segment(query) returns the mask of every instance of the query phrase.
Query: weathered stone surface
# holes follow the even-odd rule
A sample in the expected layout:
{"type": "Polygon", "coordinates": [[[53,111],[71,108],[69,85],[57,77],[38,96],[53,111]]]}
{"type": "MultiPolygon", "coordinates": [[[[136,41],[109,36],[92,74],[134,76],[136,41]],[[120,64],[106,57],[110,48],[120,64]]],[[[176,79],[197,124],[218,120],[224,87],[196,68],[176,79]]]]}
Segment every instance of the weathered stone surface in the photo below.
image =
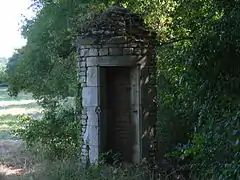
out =
{"type": "Polygon", "coordinates": [[[134,50],[134,48],[123,48],[123,54],[125,55],[129,55],[133,54],[134,50]]]}
{"type": "Polygon", "coordinates": [[[98,146],[99,144],[99,127],[97,126],[93,126],[88,124],[88,137],[89,145],[92,146],[92,145],[94,146],[98,146]]]}
{"type": "Polygon", "coordinates": [[[78,78],[79,78],[79,82],[82,83],[86,82],[86,76],[79,75],[78,78]]]}
{"type": "Polygon", "coordinates": [[[127,56],[112,56],[94,57],[88,57],[87,60],[87,67],[96,66],[132,66],[136,64],[137,62],[141,57],[135,56],[125,55],[127,56]]]}
{"type": "Polygon", "coordinates": [[[102,44],[102,48],[116,48],[120,45],[118,44],[111,44],[107,43],[103,45],[102,44]]]}
{"type": "MultiPolygon", "coordinates": [[[[82,158],[86,160],[88,156],[91,164],[98,162],[100,147],[100,121],[105,120],[104,113],[99,117],[95,110],[96,107],[100,106],[100,89],[106,91],[105,87],[99,85],[99,83],[105,80],[100,78],[99,67],[110,67],[119,66],[132,67],[131,72],[137,65],[139,68],[138,73],[132,73],[131,76],[131,101],[131,111],[133,111],[131,115],[134,119],[133,123],[135,127],[141,127],[134,131],[136,137],[134,147],[129,148],[134,151],[133,156],[134,162],[136,163],[140,162],[140,156],[146,156],[148,152],[149,139],[141,139],[142,131],[147,131],[150,125],[149,121],[153,121],[156,116],[152,113],[155,111],[152,99],[154,99],[154,87],[153,76],[151,71],[155,71],[155,69],[147,68],[150,64],[155,65],[151,53],[150,53],[152,49],[150,41],[145,31],[142,31],[143,28],[138,29],[139,22],[132,26],[128,33],[130,33],[128,37],[125,36],[126,26],[125,15],[120,15],[116,12],[112,12],[113,17],[106,16],[112,20],[119,29],[112,29],[107,22],[105,26],[101,24],[98,26],[94,25],[82,38],[77,41],[78,45],[77,46],[78,58],[77,56],[78,81],[81,82],[82,92],[82,104],[83,108],[81,117],[82,121],[82,136],[83,140],[82,153],[82,158]],[[96,42],[99,38],[103,38],[100,41],[96,42]],[[89,145],[89,151],[87,151],[87,145],[89,145]],[[95,36],[88,36],[93,34],[95,36]],[[121,33],[125,33],[122,36],[121,33]]],[[[104,75],[104,69],[102,72],[102,78],[104,75]]]]}
{"type": "Polygon", "coordinates": [[[139,48],[135,48],[134,50],[134,54],[137,55],[141,55],[141,49],[139,48]]]}
{"type": "Polygon", "coordinates": [[[86,72],[86,67],[80,67],[79,70],[81,72],[86,72]]]}
{"type": "Polygon", "coordinates": [[[101,57],[88,57],[86,60],[87,67],[96,66],[99,64],[97,63],[101,61],[101,57]]]}
{"type": "MultiPolygon", "coordinates": [[[[82,119],[81,125],[83,126],[81,127],[87,126],[87,119],[82,119]]],[[[85,129],[84,128],[84,130],[85,130],[85,129]]]]}
{"type": "Polygon", "coordinates": [[[88,67],[87,70],[87,86],[98,86],[98,67],[88,67]]]}
{"type": "Polygon", "coordinates": [[[102,48],[100,49],[99,50],[99,56],[107,56],[109,54],[108,49],[109,48],[102,48]]]}
{"type": "Polygon", "coordinates": [[[97,164],[99,159],[99,148],[100,150],[99,146],[95,146],[91,145],[90,147],[89,154],[89,159],[91,164],[97,164]]]}
{"type": "Polygon", "coordinates": [[[122,49],[123,48],[109,48],[109,55],[122,55],[123,54],[122,49]]]}
{"type": "Polygon", "coordinates": [[[78,63],[78,67],[86,67],[86,61],[81,61],[79,62],[78,63]]]}
{"type": "Polygon", "coordinates": [[[99,124],[98,120],[99,120],[98,116],[95,111],[96,107],[92,106],[91,107],[87,107],[87,111],[88,121],[88,125],[93,126],[98,126],[99,124]]]}
{"type": "Polygon", "coordinates": [[[133,47],[134,48],[138,47],[138,44],[134,42],[130,43],[129,42],[129,47],[133,47]]]}
{"type": "Polygon", "coordinates": [[[86,71],[80,71],[80,68],[79,71],[79,75],[82,76],[86,76],[86,71]]]}
{"type": "Polygon", "coordinates": [[[85,107],[83,107],[81,113],[81,114],[86,115],[87,113],[87,108],[85,107]]]}
{"type": "Polygon", "coordinates": [[[92,56],[98,56],[98,49],[92,48],[89,50],[89,54],[87,55],[92,56]]]}
{"type": "Polygon", "coordinates": [[[84,87],[82,90],[82,97],[83,101],[82,103],[83,107],[94,106],[98,106],[98,89],[99,91],[98,87],[84,87]]]}
{"type": "Polygon", "coordinates": [[[82,120],[87,120],[88,116],[86,114],[82,114],[81,117],[82,120]]]}
{"type": "Polygon", "coordinates": [[[87,82],[82,82],[81,85],[82,88],[87,86],[86,83],[87,82]]]}
{"type": "Polygon", "coordinates": [[[89,55],[89,50],[91,49],[81,49],[80,54],[81,57],[85,57],[89,55]]]}
{"type": "Polygon", "coordinates": [[[148,50],[147,48],[143,48],[142,50],[142,54],[145,54],[149,51],[148,50]]]}

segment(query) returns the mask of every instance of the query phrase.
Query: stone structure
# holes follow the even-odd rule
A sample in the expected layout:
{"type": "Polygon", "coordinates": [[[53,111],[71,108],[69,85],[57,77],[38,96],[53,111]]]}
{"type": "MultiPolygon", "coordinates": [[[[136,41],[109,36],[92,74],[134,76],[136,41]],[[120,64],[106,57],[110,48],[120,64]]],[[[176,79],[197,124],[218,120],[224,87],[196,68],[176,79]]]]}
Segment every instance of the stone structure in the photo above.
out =
{"type": "Polygon", "coordinates": [[[156,91],[155,75],[156,67],[154,53],[154,36],[145,29],[141,18],[122,7],[118,6],[113,6],[88,25],[85,31],[81,32],[77,41],[78,56],[77,60],[78,68],[78,79],[81,84],[82,90],[82,106],[83,108],[81,117],[82,123],[82,127],[83,145],[81,154],[84,162],[88,157],[91,163],[97,163],[101,154],[110,151],[121,154],[122,160],[131,163],[138,163],[144,158],[149,156],[151,147],[150,144],[151,139],[154,135],[154,129],[156,117],[156,103],[155,105],[156,91]]]}

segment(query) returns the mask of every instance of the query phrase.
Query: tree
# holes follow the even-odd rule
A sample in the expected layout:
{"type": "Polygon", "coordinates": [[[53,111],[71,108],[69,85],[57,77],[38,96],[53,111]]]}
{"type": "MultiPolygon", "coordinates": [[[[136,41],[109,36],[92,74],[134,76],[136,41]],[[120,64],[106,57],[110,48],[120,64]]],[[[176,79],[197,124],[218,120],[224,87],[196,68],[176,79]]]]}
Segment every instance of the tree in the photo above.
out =
{"type": "MultiPolygon", "coordinates": [[[[173,151],[178,149],[176,157],[178,161],[188,166],[190,170],[207,179],[235,179],[239,173],[240,156],[239,151],[239,112],[238,108],[239,100],[239,78],[240,37],[239,33],[240,25],[240,6],[239,1],[217,0],[121,0],[122,5],[141,15],[149,29],[157,32],[157,40],[158,77],[157,81],[158,89],[158,110],[161,115],[158,119],[158,140],[161,147],[159,153],[161,158],[173,151]],[[186,159],[183,163],[180,159],[186,159]]],[[[16,66],[10,82],[10,92],[15,95],[22,90],[32,92],[37,99],[46,99],[63,98],[70,95],[69,91],[71,87],[76,87],[75,56],[76,49],[73,45],[79,30],[97,14],[118,1],[110,0],[103,1],[99,0],[60,0],[54,1],[42,0],[35,2],[35,7],[40,7],[35,18],[27,21],[23,26],[23,35],[27,38],[28,42],[21,55],[21,60],[16,66]]]]}
{"type": "Polygon", "coordinates": [[[7,63],[7,59],[5,58],[0,58],[0,83],[5,83],[7,80],[7,76],[5,72],[6,65],[7,63]]]}

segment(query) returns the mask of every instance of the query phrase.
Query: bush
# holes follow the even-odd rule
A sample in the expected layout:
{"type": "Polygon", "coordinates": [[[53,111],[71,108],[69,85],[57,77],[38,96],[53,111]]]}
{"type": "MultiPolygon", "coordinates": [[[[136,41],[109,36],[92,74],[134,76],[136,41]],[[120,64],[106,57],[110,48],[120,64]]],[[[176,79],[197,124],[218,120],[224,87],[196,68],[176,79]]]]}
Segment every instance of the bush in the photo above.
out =
{"type": "Polygon", "coordinates": [[[3,70],[3,68],[2,70],[0,66],[0,83],[6,83],[7,79],[7,75],[6,74],[3,70]]]}
{"type": "Polygon", "coordinates": [[[141,180],[146,179],[146,175],[148,172],[148,170],[138,167],[125,168],[121,167],[117,167],[109,166],[105,164],[96,165],[87,167],[88,168],[83,168],[83,167],[80,162],[76,162],[69,160],[65,160],[63,161],[59,161],[51,162],[47,161],[44,163],[39,166],[41,167],[37,167],[37,171],[31,173],[26,175],[20,179],[24,179],[29,180],[27,179],[36,180],[80,180],[78,179],[85,180],[93,180],[91,179],[100,180],[141,180]]]}
{"type": "Polygon", "coordinates": [[[60,107],[55,107],[44,111],[43,119],[34,119],[26,115],[21,117],[19,121],[19,128],[15,130],[15,134],[19,137],[26,142],[27,146],[38,151],[44,152],[44,156],[48,159],[61,159],[74,156],[78,152],[80,145],[80,121],[76,117],[74,109],[70,107],[68,108],[62,106],[60,107]]]}

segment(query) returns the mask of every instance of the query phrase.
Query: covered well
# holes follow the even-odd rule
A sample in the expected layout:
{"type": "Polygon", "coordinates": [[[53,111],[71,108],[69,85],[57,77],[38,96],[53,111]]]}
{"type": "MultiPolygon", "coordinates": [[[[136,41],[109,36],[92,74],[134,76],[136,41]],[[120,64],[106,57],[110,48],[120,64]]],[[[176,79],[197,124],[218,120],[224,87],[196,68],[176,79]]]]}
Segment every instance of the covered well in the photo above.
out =
{"type": "Polygon", "coordinates": [[[119,154],[122,161],[133,163],[138,163],[144,158],[149,156],[151,148],[150,145],[151,138],[154,134],[154,129],[156,118],[156,65],[154,53],[154,37],[144,26],[142,19],[128,10],[120,6],[113,6],[97,18],[80,34],[77,42],[78,52],[78,79],[81,84],[82,89],[82,128],[83,144],[81,153],[83,161],[90,160],[90,163],[96,163],[99,159],[101,153],[111,152],[119,154]]]}

